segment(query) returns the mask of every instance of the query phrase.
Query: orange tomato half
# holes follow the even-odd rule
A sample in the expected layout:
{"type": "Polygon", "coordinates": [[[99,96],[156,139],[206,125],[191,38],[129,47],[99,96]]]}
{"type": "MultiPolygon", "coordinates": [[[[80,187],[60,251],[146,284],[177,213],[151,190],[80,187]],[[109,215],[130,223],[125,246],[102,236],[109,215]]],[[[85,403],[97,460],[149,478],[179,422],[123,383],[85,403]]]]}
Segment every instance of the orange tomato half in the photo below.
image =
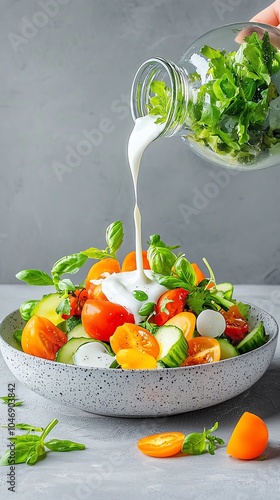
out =
{"type": "Polygon", "coordinates": [[[190,339],[193,338],[196,322],[196,316],[191,312],[184,311],[177,314],[170,319],[165,323],[165,327],[170,325],[175,326],[181,329],[188,343],[190,339]]]}
{"type": "Polygon", "coordinates": [[[238,421],[229,440],[226,450],[227,453],[235,458],[239,459],[248,460],[258,458],[264,451],[268,443],[269,436],[267,427],[265,423],[261,418],[254,414],[249,412],[245,412],[238,421]]]}
{"type": "Polygon", "coordinates": [[[121,270],[119,262],[116,259],[110,257],[102,259],[94,264],[93,265],[90,269],[87,275],[86,279],[86,283],[91,280],[95,280],[105,278],[108,274],[119,273],[121,270]]]}
{"type": "Polygon", "coordinates": [[[196,275],[196,281],[195,285],[199,284],[204,278],[205,280],[205,276],[204,274],[196,263],[193,263],[191,264],[196,275]]]}
{"type": "Polygon", "coordinates": [[[50,360],[55,360],[57,351],[67,342],[67,336],[49,320],[46,318],[35,315],[28,320],[23,330],[21,341],[23,351],[28,354],[50,360]]]}
{"type": "Polygon", "coordinates": [[[221,356],[221,350],[219,342],[215,338],[200,336],[202,337],[195,337],[188,340],[188,345],[189,347],[188,352],[188,356],[182,364],[181,366],[186,366],[193,365],[202,364],[219,361],[221,356]]]}
{"type": "Polygon", "coordinates": [[[133,348],[128,348],[126,349],[122,349],[117,352],[116,356],[116,360],[123,370],[127,369],[131,370],[138,369],[157,369],[157,362],[155,358],[149,354],[143,351],[133,348]]]}
{"type": "MultiPolygon", "coordinates": [[[[133,251],[126,255],[123,261],[121,271],[124,272],[133,271],[137,269],[136,262],[136,253],[137,252],[133,251]]],[[[150,265],[147,256],[147,251],[142,251],[143,267],[143,269],[150,269],[150,265]]]]}
{"type": "Polygon", "coordinates": [[[149,456],[162,458],[169,457],[173,456],[177,454],[181,451],[182,446],[185,436],[183,433],[177,432],[167,432],[163,433],[151,435],[138,440],[138,449],[144,454],[149,456]]]}
{"type": "Polygon", "coordinates": [[[117,327],[114,333],[110,338],[110,344],[115,354],[122,349],[134,348],[147,353],[155,358],[158,356],[160,350],[159,345],[156,339],[149,331],[142,327],[135,324],[129,323],[125,323],[122,325],[117,327]]]}

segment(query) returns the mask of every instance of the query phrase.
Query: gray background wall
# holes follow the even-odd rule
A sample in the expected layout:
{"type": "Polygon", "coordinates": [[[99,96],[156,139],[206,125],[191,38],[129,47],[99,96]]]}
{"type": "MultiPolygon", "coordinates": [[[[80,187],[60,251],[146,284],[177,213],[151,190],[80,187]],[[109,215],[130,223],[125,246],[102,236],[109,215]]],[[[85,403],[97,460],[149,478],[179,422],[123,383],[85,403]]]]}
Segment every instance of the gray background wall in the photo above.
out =
{"type": "MultiPolygon", "coordinates": [[[[0,283],[16,283],[14,276],[19,269],[33,267],[48,270],[57,258],[90,246],[104,247],[104,231],[111,221],[120,219],[124,222],[126,235],[122,255],[133,248],[133,194],[127,159],[127,141],[133,125],[128,104],[131,83],[136,69],[147,57],[160,56],[177,61],[191,42],[206,31],[222,24],[248,19],[270,2],[259,0],[118,0],[1,0],[0,37],[0,84],[1,105],[0,140],[0,283]],[[90,148],[86,148],[85,135],[92,129],[97,143],[90,148]]],[[[139,192],[143,226],[143,240],[156,231],[170,244],[180,244],[190,259],[199,262],[204,255],[208,258],[220,280],[230,280],[237,283],[280,283],[280,214],[279,201],[280,167],[257,172],[241,173],[223,178],[225,186],[220,188],[216,175],[223,170],[209,165],[195,156],[179,138],[157,140],[146,152],[139,181],[139,192]]]]}

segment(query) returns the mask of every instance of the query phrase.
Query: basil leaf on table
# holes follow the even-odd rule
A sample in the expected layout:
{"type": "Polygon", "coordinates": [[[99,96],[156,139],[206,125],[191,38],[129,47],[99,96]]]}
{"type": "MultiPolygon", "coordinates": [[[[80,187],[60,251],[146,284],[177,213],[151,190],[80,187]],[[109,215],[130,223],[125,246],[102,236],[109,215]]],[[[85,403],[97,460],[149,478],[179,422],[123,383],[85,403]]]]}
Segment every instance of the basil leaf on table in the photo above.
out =
{"type": "Polygon", "coordinates": [[[207,452],[212,455],[214,455],[218,445],[223,445],[224,441],[221,438],[211,435],[218,427],[218,421],[212,428],[208,430],[204,429],[203,433],[192,433],[186,436],[183,443],[181,451],[184,453],[192,455],[199,455],[207,452]]]}
{"type": "Polygon", "coordinates": [[[79,450],[84,450],[86,445],[72,441],[66,440],[64,440],[54,439],[47,442],[45,442],[45,446],[51,450],[51,451],[60,452],[65,452],[79,450]]]}

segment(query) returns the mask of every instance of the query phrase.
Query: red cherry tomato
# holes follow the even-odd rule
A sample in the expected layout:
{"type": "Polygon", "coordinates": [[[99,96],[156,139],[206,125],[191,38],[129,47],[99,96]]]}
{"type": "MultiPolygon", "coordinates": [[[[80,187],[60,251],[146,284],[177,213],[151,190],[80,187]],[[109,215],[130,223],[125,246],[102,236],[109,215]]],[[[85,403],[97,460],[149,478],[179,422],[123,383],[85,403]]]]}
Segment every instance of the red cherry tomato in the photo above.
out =
{"type": "Polygon", "coordinates": [[[233,305],[228,311],[221,311],[225,319],[226,323],[226,328],[224,333],[234,342],[240,342],[245,336],[249,330],[249,325],[247,321],[243,318],[237,306],[233,305]]]}
{"type": "Polygon", "coordinates": [[[88,298],[87,291],[84,289],[78,289],[73,292],[69,295],[70,307],[70,314],[63,314],[62,317],[63,319],[67,319],[71,316],[80,316],[82,311],[82,309],[85,303],[88,298]]]}
{"type": "Polygon", "coordinates": [[[109,342],[110,337],[113,335],[117,327],[122,325],[125,323],[135,323],[134,316],[130,313],[122,306],[118,304],[112,303],[106,300],[96,299],[88,299],[83,308],[81,317],[83,326],[86,332],[92,337],[102,341],[109,342]]]}
{"type": "Polygon", "coordinates": [[[169,290],[162,295],[157,302],[155,311],[156,313],[154,317],[153,316],[153,320],[159,327],[165,324],[167,320],[168,320],[177,314],[183,311],[185,306],[185,302],[188,292],[182,288],[178,288],[173,290],[169,290]]]}

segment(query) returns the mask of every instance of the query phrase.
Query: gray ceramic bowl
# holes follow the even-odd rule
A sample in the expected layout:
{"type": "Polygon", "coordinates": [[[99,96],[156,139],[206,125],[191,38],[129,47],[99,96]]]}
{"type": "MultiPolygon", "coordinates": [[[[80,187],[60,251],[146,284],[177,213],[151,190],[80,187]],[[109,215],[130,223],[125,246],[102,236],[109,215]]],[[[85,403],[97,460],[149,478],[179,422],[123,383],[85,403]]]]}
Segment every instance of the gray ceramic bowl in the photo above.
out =
{"type": "Polygon", "coordinates": [[[3,358],[16,378],[37,393],[49,399],[93,413],[110,416],[133,417],[147,417],[173,415],[208,407],[235,397],[253,385],[266,371],[273,357],[277,345],[278,325],[272,316],[259,308],[251,306],[249,322],[252,328],[262,319],[269,339],[265,345],[249,353],[215,363],[187,367],[151,370],[120,370],[83,367],[58,363],[22,353],[13,337],[13,332],[23,327],[23,322],[18,311],[13,312],[4,319],[0,326],[0,345],[3,358]]]}

